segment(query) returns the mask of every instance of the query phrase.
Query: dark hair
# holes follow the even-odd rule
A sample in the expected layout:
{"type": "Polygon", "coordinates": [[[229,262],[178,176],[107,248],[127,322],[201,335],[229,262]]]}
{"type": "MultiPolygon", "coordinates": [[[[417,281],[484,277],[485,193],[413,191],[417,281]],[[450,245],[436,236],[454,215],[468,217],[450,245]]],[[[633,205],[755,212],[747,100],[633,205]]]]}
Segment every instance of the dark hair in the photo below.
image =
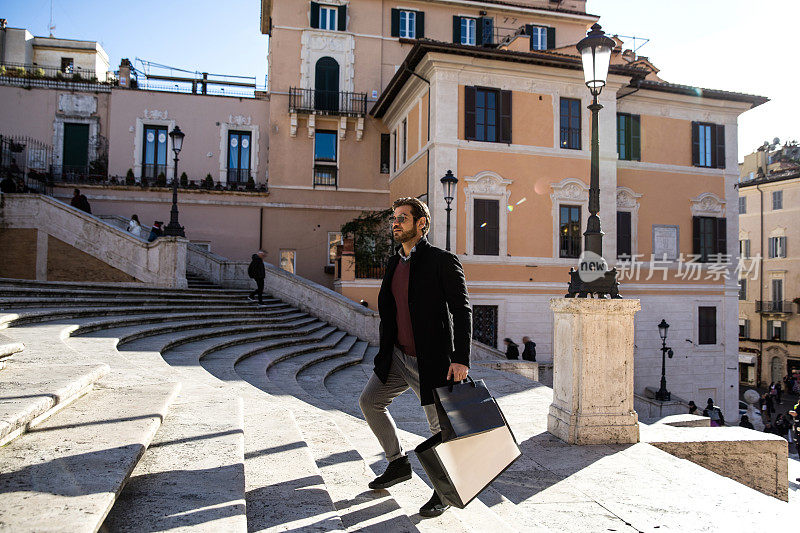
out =
{"type": "Polygon", "coordinates": [[[131,218],[131,220],[133,220],[137,222],[138,223],[140,222],[138,216],[135,214],[133,214],[131,218]]]}
{"type": "Polygon", "coordinates": [[[78,188],[74,188],[74,194],[80,194],[80,190],[78,188]]]}
{"type": "Polygon", "coordinates": [[[430,228],[430,223],[431,219],[430,212],[427,205],[417,198],[411,197],[403,197],[403,198],[396,199],[392,205],[392,209],[402,206],[407,206],[411,207],[411,211],[414,221],[424,217],[426,220],[426,225],[422,228],[423,236],[427,234],[430,228]]]}

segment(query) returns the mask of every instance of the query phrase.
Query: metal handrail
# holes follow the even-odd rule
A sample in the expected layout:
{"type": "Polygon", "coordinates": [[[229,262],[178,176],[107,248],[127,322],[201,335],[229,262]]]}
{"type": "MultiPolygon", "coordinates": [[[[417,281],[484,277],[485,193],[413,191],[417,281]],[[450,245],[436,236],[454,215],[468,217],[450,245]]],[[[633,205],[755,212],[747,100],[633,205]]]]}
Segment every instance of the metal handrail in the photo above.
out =
{"type": "Polygon", "coordinates": [[[779,300],[775,301],[769,300],[758,300],[755,302],[756,312],[761,313],[787,313],[785,314],[793,313],[793,302],[789,301],[783,301],[779,300]]]}

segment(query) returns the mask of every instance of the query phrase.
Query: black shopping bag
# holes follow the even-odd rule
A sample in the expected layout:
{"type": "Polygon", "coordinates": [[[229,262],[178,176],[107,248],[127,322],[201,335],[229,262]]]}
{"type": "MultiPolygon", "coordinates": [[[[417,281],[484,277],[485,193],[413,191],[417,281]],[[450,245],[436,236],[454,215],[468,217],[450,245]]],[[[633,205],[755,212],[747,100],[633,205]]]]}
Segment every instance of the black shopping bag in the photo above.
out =
{"type": "Polygon", "coordinates": [[[466,381],[452,384],[434,389],[434,401],[444,442],[488,431],[505,426],[505,420],[495,400],[489,392],[483,380],[474,381],[468,376],[466,381]]]}
{"type": "Polygon", "coordinates": [[[416,447],[415,451],[434,488],[444,503],[463,509],[484,489],[521,456],[521,452],[509,427],[504,423],[501,427],[442,443],[442,432],[438,433],[416,447]]]}

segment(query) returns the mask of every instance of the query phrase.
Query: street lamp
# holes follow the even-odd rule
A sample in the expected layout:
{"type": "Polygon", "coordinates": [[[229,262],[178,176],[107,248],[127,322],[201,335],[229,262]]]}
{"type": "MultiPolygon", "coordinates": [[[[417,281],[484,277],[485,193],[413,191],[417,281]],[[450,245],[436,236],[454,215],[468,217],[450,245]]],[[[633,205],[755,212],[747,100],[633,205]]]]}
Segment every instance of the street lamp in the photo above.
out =
{"type": "Polygon", "coordinates": [[[669,325],[663,318],[659,324],[658,323],[659,334],[662,340],[662,367],[660,389],[656,392],[655,399],[662,401],[669,401],[671,398],[671,393],[666,389],[665,366],[665,361],[666,357],[672,358],[674,354],[673,350],[669,347],[666,346],[666,341],[669,325]]]}
{"type": "Polygon", "coordinates": [[[458,180],[453,174],[451,170],[447,170],[446,175],[440,179],[443,186],[444,199],[446,203],[447,220],[446,235],[446,250],[450,252],[450,222],[451,204],[454,198],[455,193],[458,180]]]}
{"type": "Polygon", "coordinates": [[[567,297],[595,295],[601,297],[608,295],[612,298],[619,298],[617,275],[616,269],[608,270],[605,262],[602,257],[602,234],[599,216],[599,164],[598,115],[603,106],[598,103],[598,97],[606,83],[609,67],[611,52],[616,44],[614,40],[605,35],[599,24],[594,24],[588,34],[576,46],[581,55],[582,59],[585,82],[593,97],[592,104],[587,107],[592,112],[592,131],[590,185],[588,209],[590,213],[585,233],[584,258],[581,262],[580,270],[570,269],[571,278],[567,297]]]}
{"type": "Polygon", "coordinates": [[[185,237],[184,228],[179,224],[178,217],[177,199],[178,181],[178,155],[182,149],[182,145],[185,135],[180,129],[178,125],[168,134],[172,140],[172,145],[175,156],[174,159],[174,172],[172,184],[173,191],[172,204],[170,215],[170,223],[164,228],[164,236],[176,236],[185,237]]]}

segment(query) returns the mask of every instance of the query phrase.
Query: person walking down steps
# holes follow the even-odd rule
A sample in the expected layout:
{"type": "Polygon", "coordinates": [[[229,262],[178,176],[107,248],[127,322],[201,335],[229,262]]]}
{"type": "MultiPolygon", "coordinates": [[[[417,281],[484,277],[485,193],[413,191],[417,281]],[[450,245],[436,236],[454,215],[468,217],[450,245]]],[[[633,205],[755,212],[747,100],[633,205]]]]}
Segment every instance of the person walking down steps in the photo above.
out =
{"type": "MultiPolygon", "coordinates": [[[[378,298],[380,325],[379,351],[375,358],[374,370],[359,399],[359,405],[370,428],[377,438],[389,463],[384,473],[368,484],[371,489],[384,489],[412,478],[411,463],[399,441],[395,423],[387,408],[396,397],[411,388],[420,400],[432,435],[441,431],[434,403],[433,389],[447,384],[449,379],[460,381],[466,378],[469,370],[472,317],[463,269],[456,255],[433,246],[425,238],[430,226],[430,215],[427,205],[415,198],[400,198],[393,203],[392,231],[395,241],[402,245],[388,261],[378,298]]],[[[422,517],[437,517],[449,508],[435,492],[419,511],[422,517]]]]}
{"type": "Polygon", "coordinates": [[[250,264],[248,268],[248,274],[256,283],[256,289],[249,294],[248,299],[254,301],[257,299],[259,305],[263,305],[263,295],[265,275],[265,269],[264,262],[265,252],[262,250],[252,255],[250,264]]]}

